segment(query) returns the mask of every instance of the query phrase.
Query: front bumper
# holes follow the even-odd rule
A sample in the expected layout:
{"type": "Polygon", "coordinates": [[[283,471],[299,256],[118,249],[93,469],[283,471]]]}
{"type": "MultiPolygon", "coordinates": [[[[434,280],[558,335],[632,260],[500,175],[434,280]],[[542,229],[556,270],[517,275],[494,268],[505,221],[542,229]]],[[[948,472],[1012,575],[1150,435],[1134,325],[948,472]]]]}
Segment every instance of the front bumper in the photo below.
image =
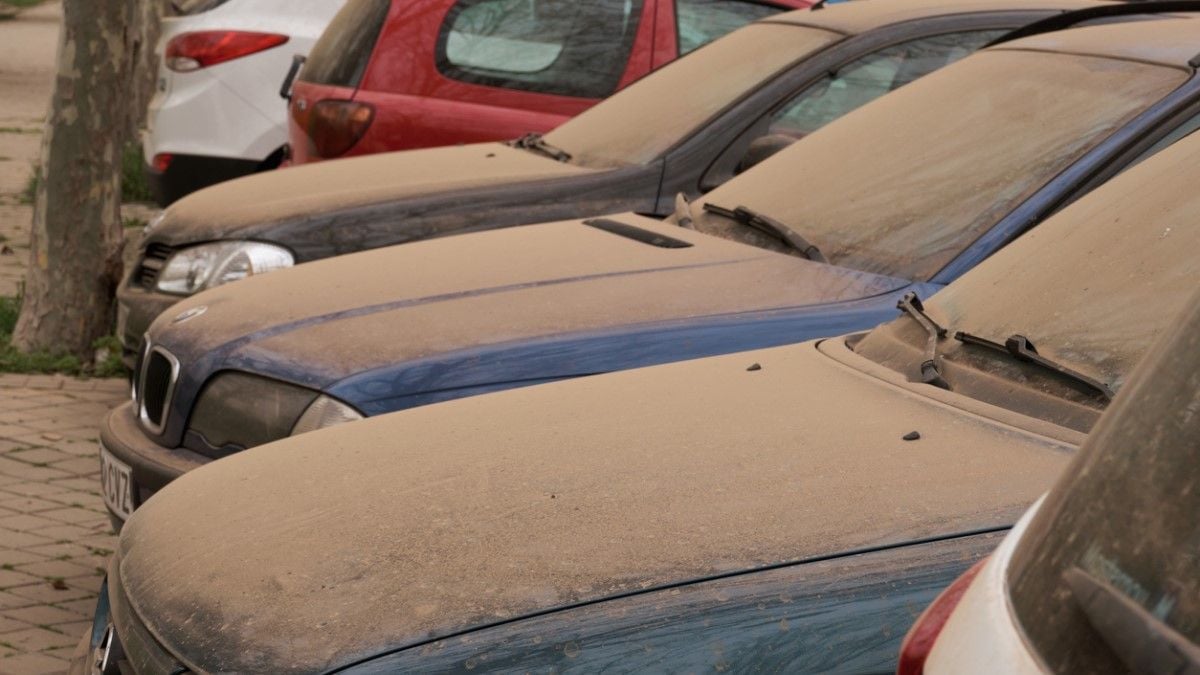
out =
{"type": "MultiPolygon", "coordinates": [[[[101,445],[113,456],[130,467],[134,508],[139,507],[156,492],[178,477],[211,461],[209,458],[184,448],[168,448],[158,445],[144,434],[137,422],[133,402],[128,402],[111,411],[102,421],[100,439],[101,445]]],[[[109,514],[115,528],[120,529],[124,522],[120,515],[109,508],[109,514]]]]}
{"type": "Polygon", "coordinates": [[[128,279],[118,288],[117,297],[119,306],[120,326],[119,338],[122,344],[122,357],[126,366],[132,369],[137,355],[140,351],[142,339],[152,322],[162,313],[178,302],[187,299],[183,296],[171,295],[145,289],[134,285],[128,279]]]}

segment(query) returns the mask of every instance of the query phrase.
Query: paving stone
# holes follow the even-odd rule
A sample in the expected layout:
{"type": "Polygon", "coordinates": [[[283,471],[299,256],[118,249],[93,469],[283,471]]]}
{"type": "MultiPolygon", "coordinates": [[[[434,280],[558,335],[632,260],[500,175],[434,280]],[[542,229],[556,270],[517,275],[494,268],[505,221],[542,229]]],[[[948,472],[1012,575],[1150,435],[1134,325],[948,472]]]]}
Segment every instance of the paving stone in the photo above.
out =
{"type": "Polygon", "coordinates": [[[53,626],[65,633],[69,632],[56,627],[59,625],[82,621],[83,617],[79,613],[44,605],[4,611],[0,618],[6,618],[27,624],[31,626],[53,626]]]}
{"type": "Polygon", "coordinates": [[[0,569],[0,589],[4,589],[12,591],[20,587],[38,583],[42,580],[34,576],[15,570],[0,569]]]}
{"type": "MultiPolygon", "coordinates": [[[[40,447],[42,448],[30,448],[12,451],[3,455],[8,459],[25,463],[39,465],[43,465],[54,464],[75,459],[72,455],[50,448],[40,447]]],[[[56,465],[54,468],[62,469],[64,468],[56,465]]]]}
{"type": "Polygon", "coordinates": [[[24,479],[29,482],[39,482],[48,481],[58,478],[69,478],[72,474],[53,468],[36,466],[19,462],[14,462],[17,466],[10,466],[1,471],[6,475],[24,479]]]}
{"type": "Polygon", "coordinates": [[[28,550],[14,549],[0,549],[0,566],[16,566],[44,560],[44,556],[32,553],[28,550]]]}
{"type": "Polygon", "coordinates": [[[7,633],[4,636],[3,642],[26,651],[40,651],[57,647],[74,646],[78,640],[78,636],[68,636],[62,633],[44,628],[35,627],[26,630],[7,633]]]}
{"type": "Polygon", "coordinates": [[[0,529],[0,545],[10,548],[25,549],[31,547],[53,543],[52,541],[44,537],[29,533],[18,532],[10,530],[0,529]]]}
{"type": "Polygon", "coordinates": [[[10,509],[23,513],[35,513],[41,511],[57,509],[63,507],[59,502],[30,496],[15,496],[5,499],[0,499],[0,508],[10,509]]]}
{"type": "Polygon", "coordinates": [[[68,560],[59,560],[52,559],[35,562],[16,567],[16,571],[41,579],[50,579],[57,578],[68,579],[91,575],[95,572],[93,568],[76,564],[68,560]]]}
{"type": "Polygon", "coordinates": [[[39,517],[48,518],[68,524],[80,525],[85,527],[96,523],[98,513],[82,508],[68,507],[44,511],[39,512],[39,517]]]}
{"type": "Polygon", "coordinates": [[[37,531],[54,527],[61,524],[57,521],[30,514],[22,514],[15,516],[0,519],[0,528],[20,532],[29,532],[33,531],[38,534],[48,537],[52,535],[42,533],[37,531]]]}
{"type": "Polygon", "coordinates": [[[14,631],[27,629],[33,627],[32,624],[10,617],[7,612],[0,612],[0,641],[3,641],[3,634],[14,631]]]}
{"type": "Polygon", "coordinates": [[[0,612],[10,609],[17,609],[33,605],[36,602],[28,598],[5,591],[0,591],[0,612]]]}
{"type": "Polygon", "coordinates": [[[9,589],[9,593],[43,604],[54,604],[86,598],[95,598],[98,594],[98,584],[94,591],[85,588],[73,587],[68,583],[64,589],[54,588],[49,582],[41,581],[41,583],[9,589]]]}
{"type": "Polygon", "coordinates": [[[26,653],[0,659],[0,675],[37,675],[62,673],[66,671],[67,662],[60,658],[46,654],[30,653],[26,653]]]}

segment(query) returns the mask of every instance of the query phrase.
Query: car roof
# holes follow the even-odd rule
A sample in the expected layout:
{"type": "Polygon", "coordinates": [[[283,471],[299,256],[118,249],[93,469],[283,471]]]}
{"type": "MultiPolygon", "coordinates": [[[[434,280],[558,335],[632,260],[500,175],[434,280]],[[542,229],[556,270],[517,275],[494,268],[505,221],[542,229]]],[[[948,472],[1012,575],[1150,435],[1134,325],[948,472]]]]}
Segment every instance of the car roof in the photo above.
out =
{"type": "Polygon", "coordinates": [[[786,23],[820,28],[849,35],[862,33],[907,21],[926,19],[949,15],[986,12],[1074,10],[1106,5],[1115,3],[1097,0],[857,0],[829,6],[818,10],[800,10],[778,15],[762,20],[761,23],[786,23]]]}
{"type": "Polygon", "coordinates": [[[1177,18],[1091,26],[1036,35],[999,45],[991,49],[1066,53],[1111,58],[1177,67],[1193,70],[1191,63],[1200,53],[1200,26],[1192,18],[1177,18]]]}

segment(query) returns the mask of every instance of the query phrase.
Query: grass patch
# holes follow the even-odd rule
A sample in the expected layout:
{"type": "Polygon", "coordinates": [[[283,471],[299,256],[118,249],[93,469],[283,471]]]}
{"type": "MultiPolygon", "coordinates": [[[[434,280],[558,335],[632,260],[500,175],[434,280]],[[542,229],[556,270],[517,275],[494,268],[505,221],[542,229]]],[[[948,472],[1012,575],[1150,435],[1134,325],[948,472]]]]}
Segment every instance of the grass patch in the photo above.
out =
{"type": "Polygon", "coordinates": [[[9,6],[7,7],[22,8],[26,8],[35,6],[41,4],[44,0],[0,0],[0,7],[9,6]]]}
{"type": "Polygon", "coordinates": [[[122,156],[121,177],[122,201],[126,203],[139,202],[152,202],[153,198],[146,173],[140,146],[136,144],[127,144],[122,156]]]}
{"type": "Polygon", "coordinates": [[[27,205],[35,203],[38,191],[41,181],[41,168],[36,166],[27,180],[26,184],[19,196],[20,203],[27,205]]]}
{"type": "Polygon", "coordinates": [[[74,376],[115,377],[127,375],[127,370],[121,360],[121,348],[119,339],[114,336],[102,338],[92,346],[98,353],[103,351],[103,358],[95,363],[84,363],[72,355],[43,352],[27,354],[21,352],[11,345],[11,339],[20,311],[20,300],[9,297],[0,297],[0,372],[32,374],[51,374],[55,373],[74,376]]]}
{"type": "MultiPolygon", "coordinates": [[[[2,126],[0,129],[0,133],[15,134],[35,134],[40,133],[40,129],[22,127],[2,126]]],[[[1,3],[4,0],[0,0],[1,3]]]]}

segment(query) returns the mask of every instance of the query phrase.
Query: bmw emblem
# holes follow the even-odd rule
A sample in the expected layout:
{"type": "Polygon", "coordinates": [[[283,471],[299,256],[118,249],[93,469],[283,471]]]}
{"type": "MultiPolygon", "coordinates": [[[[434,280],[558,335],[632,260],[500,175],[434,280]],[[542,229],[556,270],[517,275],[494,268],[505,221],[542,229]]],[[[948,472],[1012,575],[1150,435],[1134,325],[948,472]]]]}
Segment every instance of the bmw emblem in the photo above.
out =
{"type": "Polygon", "coordinates": [[[172,320],[172,324],[180,324],[195,318],[203,314],[207,311],[207,306],[201,306],[189,309],[181,313],[172,320]]]}

